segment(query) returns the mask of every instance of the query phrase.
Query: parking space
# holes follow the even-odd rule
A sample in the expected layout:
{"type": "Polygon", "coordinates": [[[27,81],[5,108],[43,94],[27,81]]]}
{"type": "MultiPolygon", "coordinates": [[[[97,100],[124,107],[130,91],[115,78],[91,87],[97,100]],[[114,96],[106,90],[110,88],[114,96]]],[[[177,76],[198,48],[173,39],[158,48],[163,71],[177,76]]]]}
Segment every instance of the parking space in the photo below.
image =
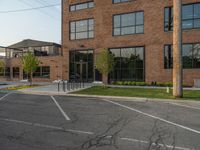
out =
{"type": "Polygon", "coordinates": [[[159,149],[196,150],[200,149],[200,145],[199,141],[200,137],[200,110],[164,102],[132,101],[114,100],[110,99],[90,98],[63,96],[51,96],[31,95],[11,93],[12,94],[0,93],[0,149],[33,150],[89,150],[89,149],[94,150],[113,150],[117,149],[124,150],[130,150],[135,149],[140,150],[159,149]]]}

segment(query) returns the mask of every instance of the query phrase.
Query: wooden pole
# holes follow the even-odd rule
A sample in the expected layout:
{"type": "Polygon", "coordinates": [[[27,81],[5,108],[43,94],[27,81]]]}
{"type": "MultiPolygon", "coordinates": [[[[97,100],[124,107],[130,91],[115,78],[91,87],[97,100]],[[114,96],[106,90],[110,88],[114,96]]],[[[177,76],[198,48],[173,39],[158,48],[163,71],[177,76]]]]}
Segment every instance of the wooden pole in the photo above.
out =
{"type": "Polygon", "coordinates": [[[173,21],[174,26],[173,33],[173,95],[175,98],[179,98],[183,97],[183,85],[182,87],[183,81],[183,77],[182,60],[182,4],[181,0],[173,0],[174,12],[173,16],[174,22],[173,21]]]}

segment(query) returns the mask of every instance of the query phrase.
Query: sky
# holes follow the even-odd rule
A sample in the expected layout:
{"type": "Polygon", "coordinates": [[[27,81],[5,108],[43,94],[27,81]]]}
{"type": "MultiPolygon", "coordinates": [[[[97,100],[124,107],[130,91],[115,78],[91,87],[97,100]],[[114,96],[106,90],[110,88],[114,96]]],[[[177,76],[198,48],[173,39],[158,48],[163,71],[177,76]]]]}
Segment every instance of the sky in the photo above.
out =
{"type": "Polygon", "coordinates": [[[28,11],[19,12],[11,13],[3,13],[1,12],[16,10],[26,9],[33,8],[50,5],[55,4],[60,4],[62,0],[0,0],[0,46],[8,46],[21,41],[25,39],[32,39],[45,41],[52,42],[61,43],[61,7],[60,5],[52,7],[34,10],[28,11]]]}

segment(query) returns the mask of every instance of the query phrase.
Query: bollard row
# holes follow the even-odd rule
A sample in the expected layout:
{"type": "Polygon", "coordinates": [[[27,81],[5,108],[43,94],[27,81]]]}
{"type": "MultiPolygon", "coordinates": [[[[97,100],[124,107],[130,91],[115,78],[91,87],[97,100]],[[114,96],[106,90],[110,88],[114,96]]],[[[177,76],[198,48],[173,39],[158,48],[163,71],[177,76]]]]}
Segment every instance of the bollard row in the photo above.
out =
{"type": "Polygon", "coordinates": [[[85,83],[82,81],[66,81],[62,80],[58,82],[58,92],[60,92],[62,88],[62,91],[66,92],[67,91],[72,91],[83,88],[85,87],[85,83]]]}

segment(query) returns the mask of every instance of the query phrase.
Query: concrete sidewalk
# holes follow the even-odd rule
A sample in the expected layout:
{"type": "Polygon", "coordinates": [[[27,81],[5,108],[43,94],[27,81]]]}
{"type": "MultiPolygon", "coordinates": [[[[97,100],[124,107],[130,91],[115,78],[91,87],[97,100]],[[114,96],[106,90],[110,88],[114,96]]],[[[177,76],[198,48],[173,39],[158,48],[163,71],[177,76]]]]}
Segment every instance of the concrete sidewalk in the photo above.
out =
{"type": "Polygon", "coordinates": [[[58,89],[58,84],[56,83],[51,83],[51,84],[43,86],[40,86],[32,88],[18,90],[18,92],[30,94],[48,95],[66,95],[70,92],[72,92],[88,88],[92,86],[93,85],[89,83],[85,83],[84,88],[76,88],[68,90],[67,91],[67,87],[65,90],[66,91],[64,91],[62,86],[61,85],[58,89]]]}

